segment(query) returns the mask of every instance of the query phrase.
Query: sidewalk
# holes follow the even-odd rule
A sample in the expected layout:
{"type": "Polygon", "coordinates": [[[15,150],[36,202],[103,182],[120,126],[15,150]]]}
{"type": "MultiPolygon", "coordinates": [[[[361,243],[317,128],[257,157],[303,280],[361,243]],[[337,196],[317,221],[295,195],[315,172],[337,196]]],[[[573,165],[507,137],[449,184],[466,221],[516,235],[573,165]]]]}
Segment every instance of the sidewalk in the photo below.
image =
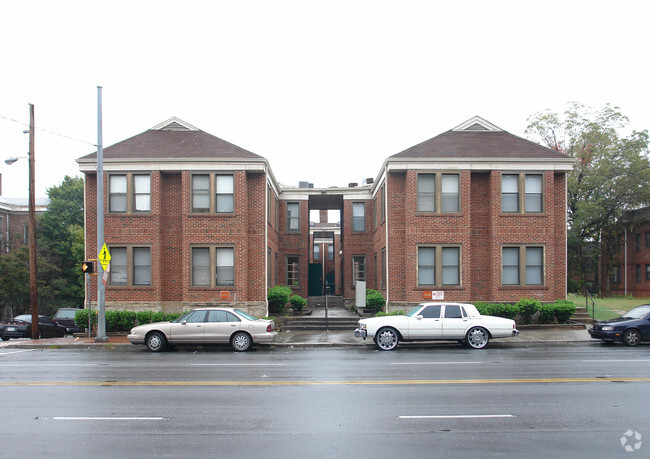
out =
{"type": "MultiPolygon", "coordinates": [[[[284,330],[279,332],[273,346],[288,347],[330,347],[374,345],[371,339],[364,340],[354,337],[353,330],[335,331],[316,330],[300,331],[284,330]]],[[[144,346],[136,346],[129,343],[125,335],[108,336],[108,342],[95,342],[95,338],[83,337],[50,338],[37,340],[25,339],[14,339],[7,341],[0,341],[0,349],[9,348],[37,349],[58,348],[68,348],[119,349],[123,350],[134,349],[144,349],[144,346]]],[[[520,327],[520,333],[519,337],[492,340],[491,343],[498,343],[514,345],[525,345],[533,343],[562,343],[595,342],[589,335],[586,328],[575,328],[571,326],[543,326],[527,327],[520,327]]],[[[399,345],[423,345],[419,343],[402,343],[399,345]]]]}

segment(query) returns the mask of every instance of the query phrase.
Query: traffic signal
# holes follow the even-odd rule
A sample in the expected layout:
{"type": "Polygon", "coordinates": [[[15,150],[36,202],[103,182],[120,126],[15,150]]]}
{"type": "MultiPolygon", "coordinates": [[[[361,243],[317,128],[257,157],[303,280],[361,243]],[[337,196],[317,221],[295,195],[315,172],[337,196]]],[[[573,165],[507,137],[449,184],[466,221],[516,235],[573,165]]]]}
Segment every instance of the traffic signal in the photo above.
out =
{"type": "Polygon", "coordinates": [[[82,272],[86,274],[90,274],[94,272],[94,266],[92,261],[84,261],[82,264],[82,272]]]}

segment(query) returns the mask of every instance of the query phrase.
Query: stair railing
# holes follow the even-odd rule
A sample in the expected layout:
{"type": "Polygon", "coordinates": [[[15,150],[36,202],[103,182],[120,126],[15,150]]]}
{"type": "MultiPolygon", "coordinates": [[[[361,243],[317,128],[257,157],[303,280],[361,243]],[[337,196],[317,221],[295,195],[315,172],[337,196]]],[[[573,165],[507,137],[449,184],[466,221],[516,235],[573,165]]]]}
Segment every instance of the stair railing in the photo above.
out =
{"type": "Polygon", "coordinates": [[[586,309],[588,314],[589,312],[589,301],[591,301],[592,307],[592,312],[591,316],[594,320],[595,318],[595,303],[593,297],[590,293],[589,291],[585,290],[586,296],[585,294],[586,309]]]}

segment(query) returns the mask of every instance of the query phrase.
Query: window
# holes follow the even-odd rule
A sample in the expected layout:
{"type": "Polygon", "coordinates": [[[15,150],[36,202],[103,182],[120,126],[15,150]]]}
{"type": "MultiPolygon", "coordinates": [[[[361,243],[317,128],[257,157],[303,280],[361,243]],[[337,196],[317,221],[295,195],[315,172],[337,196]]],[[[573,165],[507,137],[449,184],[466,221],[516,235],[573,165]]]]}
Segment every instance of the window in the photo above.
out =
{"type": "Polygon", "coordinates": [[[543,212],[543,175],[539,174],[502,174],[501,179],[501,192],[502,212],[507,213],[519,213],[522,208],[524,213],[539,213],[543,212]],[[519,193],[522,188],[524,193],[519,193]]]}
{"type": "Polygon", "coordinates": [[[434,246],[422,246],[418,248],[418,285],[435,286],[456,286],[460,285],[460,247],[434,246]]]}
{"type": "Polygon", "coordinates": [[[537,285],[544,285],[544,254],[543,247],[522,246],[520,247],[503,247],[502,254],[502,285],[506,286],[513,285],[524,285],[528,286],[537,285]]]}
{"type": "Polygon", "coordinates": [[[152,286],[152,272],[151,251],[151,247],[131,246],[127,247],[110,247],[109,250],[111,254],[110,269],[109,273],[111,286],[152,286]]]}
{"type": "Polygon", "coordinates": [[[313,247],[313,257],[314,261],[316,261],[320,260],[320,244],[315,243],[313,247]]]}
{"type": "Polygon", "coordinates": [[[461,310],[459,305],[446,305],[445,308],[445,318],[462,318],[462,315],[461,310]]]}
{"type": "Polygon", "coordinates": [[[234,213],[234,176],[231,174],[193,174],[191,177],[191,211],[194,213],[234,213]]]}
{"type": "Polygon", "coordinates": [[[382,248],[381,253],[381,287],[382,289],[386,289],[387,285],[387,275],[386,256],[386,252],[385,248],[382,248]]]}
{"type": "Polygon", "coordinates": [[[645,279],[646,281],[650,281],[650,264],[646,264],[645,267],[645,279]]]}
{"type": "Polygon", "coordinates": [[[365,203],[361,202],[352,203],[352,231],[358,232],[365,231],[365,203]]]}
{"type": "Polygon", "coordinates": [[[646,248],[650,248],[650,232],[646,232],[645,235],[645,246],[646,248]]]}
{"type": "Polygon", "coordinates": [[[191,268],[192,266],[191,278],[192,286],[205,287],[223,287],[234,286],[234,247],[192,247],[191,254],[191,268]]]}
{"type": "Polygon", "coordinates": [[[640,232],[639,234],[635,234],[635,250],[636,252],[640,252],[642,248],[642,240],[640,232]]]}
{"type": "Polygon", "coordinates": [[[611,282],[617,284],[621,283],[621,267],[622,266],[618,265],[612,267],[611,278],[611,282]]]}
{"type": "Polygon", "coordinates": [[[641,269],[641,265],[636,265],[636,282],[639,283],[641,282],[642,275],[641,274],[642,270],[641,269]]]}
{"type": "Polygon", "coordinates": [[[299,231],[299,203],[295,202],[288,202],[287,205],[287,231],[294,232],[299,231]]]}
{"type": "Polygon", "coordinates": [[[417,212],[437,213],[438,209],[445,213],[458,213],[460,210],[460,178],[459,174],[442,173],[420,173],[417,177],[417,212]]]}
{"type": "Polygon", "coordinates": [[[440,319],[441,307],[440,305],[429,305],[420,312],[420,314],[423,318],[436,319],[440,319]]]}
{"type": "Polygon", "coordinates": [[[288,286],[292,286],[297,287],[299,286],[299,262],[300,260],[298,256],[287,256],[286,261],[287,259],[287,273],[286,277],[288,286]]]}
{"type": "Polygon", "coordinates": [[[328,244],[327,247],[328,252],[327,257],[328,260],[334,260],[334,244],[328,244]]]}
{"type": "Polygon", "coordinates": [[[149,174],[110,174],[108,179],[109,193],[108,204],[110,213],[130,213],[151,212],[151,178],[149,174]]]}
{"type": "Polygon", "coordinates": [[[353,283],[357,281],[366,281],[366,256],[352,256],[353,272],[353,283]]]}

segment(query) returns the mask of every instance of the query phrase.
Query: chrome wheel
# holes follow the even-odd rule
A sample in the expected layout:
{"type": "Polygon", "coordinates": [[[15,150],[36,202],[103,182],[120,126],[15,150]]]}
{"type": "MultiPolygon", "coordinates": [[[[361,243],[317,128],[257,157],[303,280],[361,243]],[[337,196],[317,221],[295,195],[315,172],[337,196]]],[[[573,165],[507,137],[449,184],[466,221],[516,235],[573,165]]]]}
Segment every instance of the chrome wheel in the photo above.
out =
{"type": "Polygon", "coordinates": [[[636,346],[641,340],[640,333],[635,329],[630,329],[625,332],[623,336],[623,342],[628,346],[636,346]]]}
{"type": "Polygon", "coordinates": [[[158,332],[154,332],[147,337],[146,342],[148,349],[153,352],[161,352],[165,350],[167,342],[165,338],[162,334],[158,332]]]}
{"type": "Polygon", "coordinates": [[[376,336],[375,341],[380,349],[387,351],[394,349],[397,345],[399,341],[399,337],[395,329],[389,328],[383,328],[378,331],[376,336]]]}
{"type": "Polygon", "coordinates": [[[252,341],[250,337],[247,333],[242,332],[238,332],[233,335],[231,341],[232,347],[237,351],[246,351],[252,346],[252,341]]]}
{"type": "Polygon", "coordinates": [[[476,327],[469,330],[466,337],[466,341],[469,347],[476,349],[480,349],[486,346],[489,340],[489,336],[488,331],[481,327],[476,327]]]}

